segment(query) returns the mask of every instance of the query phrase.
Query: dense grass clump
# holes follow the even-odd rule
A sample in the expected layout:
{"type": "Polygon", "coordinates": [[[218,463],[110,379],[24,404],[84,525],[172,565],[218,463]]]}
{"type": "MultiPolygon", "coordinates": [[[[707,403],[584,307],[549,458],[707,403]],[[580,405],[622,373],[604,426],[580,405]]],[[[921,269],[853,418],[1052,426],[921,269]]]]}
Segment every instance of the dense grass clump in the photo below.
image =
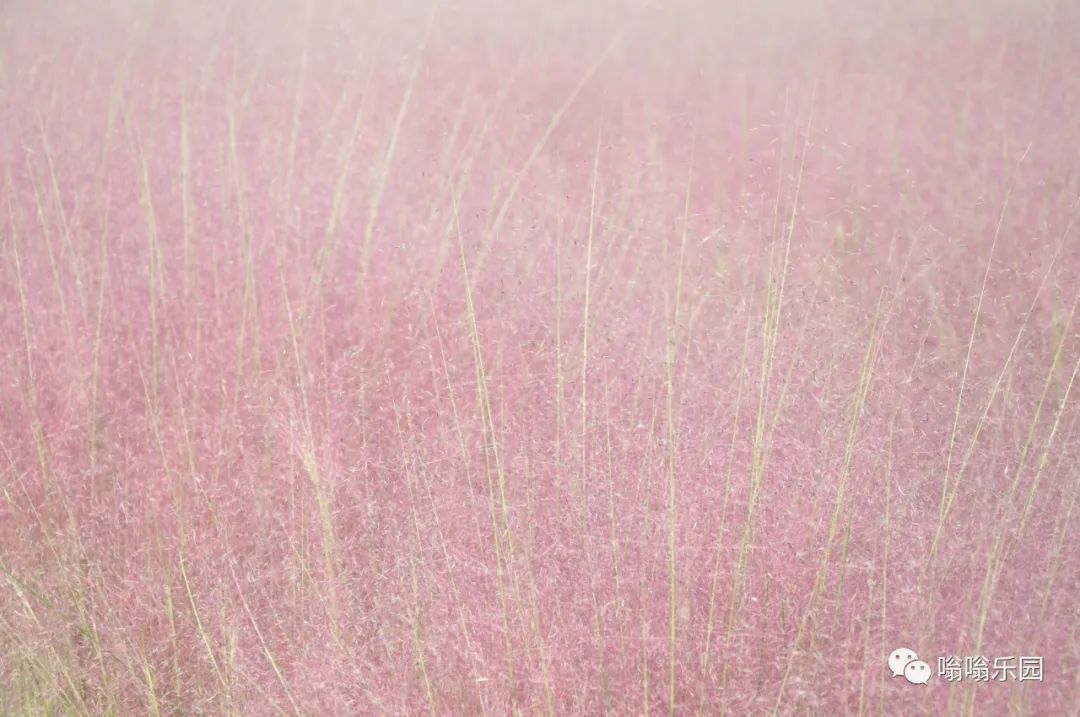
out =
{"type": "Polygon", "coordinates": [[[1077,599],[1080,595],[1080,316],[1080,124],[1080,16],[1070,2],[759,3],[566,1],[176,3],[118,0],[98,5],[17,0],[0,5],[0,713],[5,715],[788,714],[1074,714],[1080,702],[1077,599]],[[937,675],[937,656],[1043,656],[1043,680],[951,683],[937,675]],[[925,687],[892,677],[885,659],[898,646],[914,649],[936,672],[925,687]]]}

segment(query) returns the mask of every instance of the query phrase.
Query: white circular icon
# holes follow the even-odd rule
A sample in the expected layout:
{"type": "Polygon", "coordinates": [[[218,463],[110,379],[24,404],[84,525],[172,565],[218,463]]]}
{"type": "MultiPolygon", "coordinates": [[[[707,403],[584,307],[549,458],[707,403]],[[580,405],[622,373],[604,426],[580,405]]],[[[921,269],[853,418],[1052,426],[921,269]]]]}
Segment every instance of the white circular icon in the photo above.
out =
{"type": "Polygon", "coordinates": [[[911,684],[927,684],[930,678],[931,674],[930,666],[924,661],[918,660],[914,660],[907,663],[904,669],[904,676],[911,684]]]}
{"type": "Polygon", "coordinates": [[[918,660],[917,654],[912,650],[908,648],[900,648],[893,651],[888,658],[888,664],[892,672],[892,677],[905,676],[905,668],[908,663],[918,660]]]}

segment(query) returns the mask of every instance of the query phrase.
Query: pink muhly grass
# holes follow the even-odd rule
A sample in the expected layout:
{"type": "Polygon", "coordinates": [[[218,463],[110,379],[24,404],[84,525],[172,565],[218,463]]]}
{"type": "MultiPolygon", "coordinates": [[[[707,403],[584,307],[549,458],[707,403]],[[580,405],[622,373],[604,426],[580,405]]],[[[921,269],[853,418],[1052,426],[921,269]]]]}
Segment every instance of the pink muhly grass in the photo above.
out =
{"type": "Polygon", "coordinates": [[[0,713],[35,714],[1072,714],[1079,704],[1078,581],[1080,206],[1077,11],[1070,3],[856,3],[811,9],[798,4],[555,2],[190,4],[111,2],[91,11],[71,3],[21,1],[0,6],[0,713]],[[1043,656],[1044,680],[913,684],[890,676],[885,659],[895,647],[911,647],[936,670],[937,655],[1043,656]]]}

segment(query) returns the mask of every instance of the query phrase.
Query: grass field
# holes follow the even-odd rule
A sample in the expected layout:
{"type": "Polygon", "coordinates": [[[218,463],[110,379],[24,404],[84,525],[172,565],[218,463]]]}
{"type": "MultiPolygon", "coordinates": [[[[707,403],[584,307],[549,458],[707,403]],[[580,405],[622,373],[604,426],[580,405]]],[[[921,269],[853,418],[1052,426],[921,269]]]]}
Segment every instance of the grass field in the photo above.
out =
{"type": "Polygon", "coordinates": [[[1080,7],[1067,1],[884,2],[549,0],[211,2],[4,0],[0,18],[0,715],[1076,715],[1080,709],[1080,127],[1080,7]],[[936,672],[939,656],[1042,656],[1043,679],[950,682],[936,672]],[[899,646],[914,649],[935,673],[926,686],[892,676],[885,660],[899,646]]]}

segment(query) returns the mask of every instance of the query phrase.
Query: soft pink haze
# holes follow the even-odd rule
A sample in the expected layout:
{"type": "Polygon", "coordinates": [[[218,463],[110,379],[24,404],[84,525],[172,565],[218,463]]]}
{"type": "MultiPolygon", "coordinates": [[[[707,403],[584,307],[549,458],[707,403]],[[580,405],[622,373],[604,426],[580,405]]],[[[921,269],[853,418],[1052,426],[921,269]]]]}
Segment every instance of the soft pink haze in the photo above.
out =
{"type": "Polygon", "coordinates": [[[1072,715],[1080,708],[1080,316],[1080,6],[1064,1],[760,2],[549,0],[214,2],[9,0],[0,4],[0,707],[2,715],[628,715],[1072,715]],[[951,683],[937,675],[937,656],[1043,656],[1043,680],[951,683]],[[935,673],[927,686],[892,677],[885,660],[897,647],[913,648],[935,673]]]}

